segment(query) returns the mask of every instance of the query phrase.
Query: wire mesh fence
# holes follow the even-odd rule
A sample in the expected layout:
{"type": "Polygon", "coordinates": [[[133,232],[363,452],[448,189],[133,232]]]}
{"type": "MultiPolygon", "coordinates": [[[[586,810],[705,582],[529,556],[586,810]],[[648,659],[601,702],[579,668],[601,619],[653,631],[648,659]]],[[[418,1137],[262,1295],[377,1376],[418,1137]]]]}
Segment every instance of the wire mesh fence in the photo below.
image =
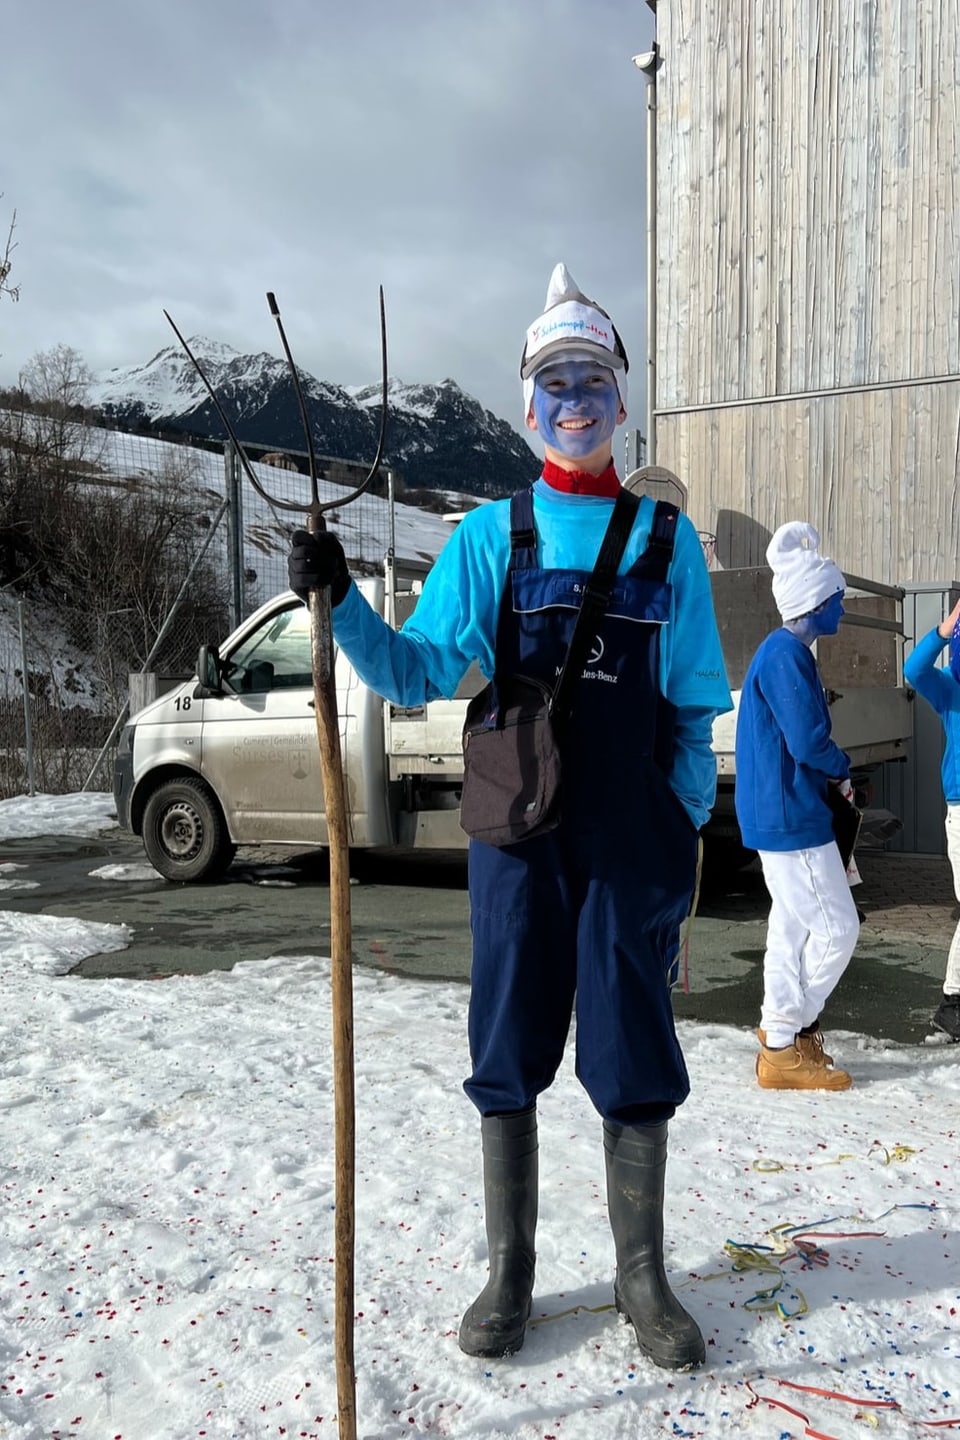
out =
{"type": "MultiPolygon", "coordinates": [[[[199,643],[219,639],[266,600],[285,587],[289,536],[304,518],[264,499],[251,485],[230,445],[137,434],[79,423],[61,424],[56,445],[36,443],[39,429],[0,413],[0,763],[0,796],[111,788],[114,745],[129,702],[129,675],[155,671],[161,692],[193,674],[199,643]],[[57,562],[41,544],[47,518],[29,509],[28,493],[39,484],[54,506],[78,506],[75,525],[64,518],[59,563],[72,580],[58,588],[57,562]]],[[[388,549],[422,554],[420,533],[385,494],[389,475],[383,471],[374,491],[326,518],[337,529],[355,574],[379,570],[388,549]]],[[[307,457],[303,452],[260,446],[244,448],[260,482],[273,499],[306,505],[310,498],[307,457]]],[[[344,498],[367,474],[364,463],[318,456],[320,499],[344,498]]]]}

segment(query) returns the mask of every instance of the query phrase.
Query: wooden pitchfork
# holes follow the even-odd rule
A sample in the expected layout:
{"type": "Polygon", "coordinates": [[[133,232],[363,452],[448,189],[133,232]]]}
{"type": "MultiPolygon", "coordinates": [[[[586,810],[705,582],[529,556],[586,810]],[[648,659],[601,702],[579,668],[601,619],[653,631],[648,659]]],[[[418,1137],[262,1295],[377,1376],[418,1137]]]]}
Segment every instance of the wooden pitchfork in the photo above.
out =
{"type": "MultiPolygon", "coordinates": [[[[331,980],[335,1133],[335,1345],[339,1440],[357,1440],[354,1353],[355,1147],[355,1102],[353,1030],[352,947],[347,816],[337,707],[329,586],[309,591],[313,687],[329,850],[332,970],[331,980]]],[[[275,498],[259,482],[230,421],[196,357],[167,311],[163,313],[200,377],[254,489],[273,506],[306,514],[308,532],[315,534],[327,529],[323,513],[359,498],[377,474],[385,446],[387,414],[387,358],[383,288],[379,288],[382,374],[381,420],[376,456],[361,485],[342,498],[320,502],[316,457],[300,379],[285,334],[274,294],[267,292],[268,305],[276,322],[296,392],[309,460],[310,498],[308,503],[275,498]]]]}

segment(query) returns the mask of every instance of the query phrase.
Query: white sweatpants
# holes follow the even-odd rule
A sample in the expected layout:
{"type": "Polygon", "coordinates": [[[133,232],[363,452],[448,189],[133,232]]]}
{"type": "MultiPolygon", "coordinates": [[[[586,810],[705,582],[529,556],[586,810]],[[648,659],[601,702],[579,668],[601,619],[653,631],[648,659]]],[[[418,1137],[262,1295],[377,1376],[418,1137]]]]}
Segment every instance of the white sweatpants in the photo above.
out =
{"type": "Polygon", "coordinates": [[[759,852],[766,885],[771,898],[764,966],[764,988],[761,1021],[769,1047],[791,1045],[798,1031],[817,1020],[852,956],[859,933],[859,920],[838,848],[833,842],[822,846],[787,852],[759,852]]]}
{"type": "MultiPolygon", "coordinates": [[[[945,825],[948,857],[951,865],[956,898],[960,902],[960,804],[948,804],[945,825]]],[[[949,950],[943,989],[946,994],[960,994],[960,923],[958,923],[949,950]]]]}

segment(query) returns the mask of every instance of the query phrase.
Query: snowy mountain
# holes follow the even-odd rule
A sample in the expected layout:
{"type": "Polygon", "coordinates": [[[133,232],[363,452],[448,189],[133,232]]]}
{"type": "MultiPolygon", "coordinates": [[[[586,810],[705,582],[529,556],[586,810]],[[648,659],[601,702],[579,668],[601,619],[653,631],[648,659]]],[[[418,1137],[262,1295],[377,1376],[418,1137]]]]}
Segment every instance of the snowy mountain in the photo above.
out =
{"type": "MultiPolygon", "coordinates": [[[[506,495],[530,482],[538,472],[538,461],[520,435],[506,422],[484,409],[450,378],[437,385],[408,385],[390,378],[386,461],[408,488],[447,490],[482,496],[506,495]]],[[[177,343],[162,350],[144,365],[104,372],[91,389],[89,402],[117,425],[223,438],[223,425],[193,365],[177,343]]],[[[305,448],[295,387],[284,360],[267,354],[241,355],[228,346],[201,336],[188,341],[243,443],[276,450],[305,448]]],[[[365,460],[375,453],[379,426],[380,385],[350,389],[319,380],[301,369],[300,377],[317,455],[365,460]]]]}

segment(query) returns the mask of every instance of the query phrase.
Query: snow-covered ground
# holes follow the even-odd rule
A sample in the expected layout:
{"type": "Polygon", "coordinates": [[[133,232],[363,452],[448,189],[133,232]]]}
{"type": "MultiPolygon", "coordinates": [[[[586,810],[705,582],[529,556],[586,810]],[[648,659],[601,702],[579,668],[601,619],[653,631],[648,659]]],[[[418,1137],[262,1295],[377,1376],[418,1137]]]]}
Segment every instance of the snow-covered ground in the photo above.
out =
{"type": "MultiPolygon", "coordinates": [[[[540,1106],[542,1191],[535,1321],[518,1356],[492,1364],[466,1358],[456,1346],[458,1318],[484,1280],[478,1122],[460,1087],[467,1068],[465,987],[357,970],[354,978],[357,1111],[356,1373],[358,1435],[373,1440],[432,1435],[476,1440],[635,1440],[641,1437],[913,1437],[960,1422],[957,1164],[960,1046],[896,1047],[832,1031],[829,1045],[856,1078],[848,1094],[770,1094],[754,1086],[752,1035],[732,1027],[680,1025],[694,1092],[671,1127],[667,1223],[668,1271],[708,1339],[708,1362],[699,1374],[675,1375],[651,1367],[611,1308],[612,1244],[606,1222],[600,1125],[567,1064],[540,1106]]],[[[14,889],[0,914],[0,1093],[5,1127],[0,1176],[0,1435],[6,1440],[168,1440],[338,1436],[333,1333],[333,1125],[329,961],[321,954],[246,963],[229,972],[146,981],[85,980],[66,974],[83,956],[125,946],[126,928],[17,912],[14,889]]],[[[110,796],[80,795],[0,802],[0,876],[19,876],[4,841],[42,833],[95,833],[112,822],[110,796]]]]}

